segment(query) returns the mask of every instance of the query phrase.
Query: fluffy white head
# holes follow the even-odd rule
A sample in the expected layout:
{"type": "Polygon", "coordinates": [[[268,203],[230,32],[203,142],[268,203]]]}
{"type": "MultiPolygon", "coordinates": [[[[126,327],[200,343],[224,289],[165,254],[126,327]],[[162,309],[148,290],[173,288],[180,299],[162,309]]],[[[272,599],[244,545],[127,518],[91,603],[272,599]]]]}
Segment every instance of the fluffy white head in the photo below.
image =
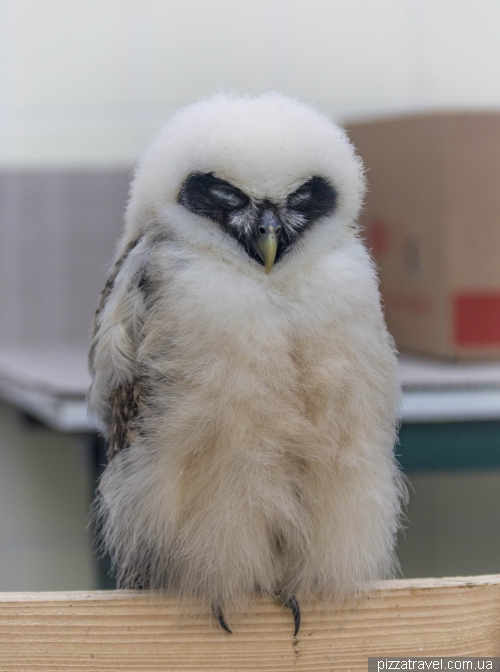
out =
{"type": "Polygon", "coordinates": [[[127,212],[124,244],[141,235],[151,223],[173,229],[180,237],[188,228],[190,238],[204,227],[205,233],[218,228],[212,221],[208,227],[200,226],[199,216],[184,212],[178,202],[179,194],[185,178],[192,173],[211,173],[230,183],[255,200],[281,202],[310,177],[319,176],[325,177],[337,192],[337,205],[333,215],[337,228],[351,224],[356,220],[364,196],[365,184],[362,165],[344,131],[312,107],[279,94],[272,93],[253,98],[219,94],[180,110],[162,130],[144,155],[136,171],[127,212]]]}

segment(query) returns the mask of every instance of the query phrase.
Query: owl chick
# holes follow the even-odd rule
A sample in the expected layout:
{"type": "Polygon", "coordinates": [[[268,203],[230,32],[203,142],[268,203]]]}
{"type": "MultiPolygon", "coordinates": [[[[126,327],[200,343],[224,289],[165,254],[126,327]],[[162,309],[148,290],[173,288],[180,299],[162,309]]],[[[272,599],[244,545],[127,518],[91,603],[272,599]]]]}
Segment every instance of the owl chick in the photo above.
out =
{"type": "Polygon", "coordinates": [[[311,107],[275,93],[253,98],[219,95],[181,110],[160,133],[136,169],[116,261],[97,310],[90,356],[90,408],[109,444],[109,462],[101,481],[97,507],[105,547],[111,555],[120,587],[158,589],[201,597],[228,632],[225,614],[241,606],[255,590],[272,596],[293,611],[297,633],[300,623],[299,599],[315,596],[344,600],[366,589],[367,582],[395,574],[394,546],[405,489],[393,452],[400,394],[394,347],[383,320],[374,266],[359,237],[356,222],[365,188],[362,164],[343,131],[311,107]]]}

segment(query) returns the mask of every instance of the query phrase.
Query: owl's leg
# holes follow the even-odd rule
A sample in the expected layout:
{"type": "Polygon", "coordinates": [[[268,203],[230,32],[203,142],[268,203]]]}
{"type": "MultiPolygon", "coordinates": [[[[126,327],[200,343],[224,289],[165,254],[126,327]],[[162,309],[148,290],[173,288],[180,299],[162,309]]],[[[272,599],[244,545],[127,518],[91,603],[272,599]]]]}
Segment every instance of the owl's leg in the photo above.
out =
{"type": "Polygon", "coordinates": [[[229,634],[232,634],[232,631],[226,623],[222,609],[220,605],[217,604],[213,606],[213,612],[221,628],[229,634]]]}
{"type": "Polygon", "coordinates": [[[300,606],[295,596],[288,596],[279,590],[275,595],[275,599],[283,606],[291,610],[294,620],[294,637],[296,637],[300,629],[301,619],[300,606]]]}

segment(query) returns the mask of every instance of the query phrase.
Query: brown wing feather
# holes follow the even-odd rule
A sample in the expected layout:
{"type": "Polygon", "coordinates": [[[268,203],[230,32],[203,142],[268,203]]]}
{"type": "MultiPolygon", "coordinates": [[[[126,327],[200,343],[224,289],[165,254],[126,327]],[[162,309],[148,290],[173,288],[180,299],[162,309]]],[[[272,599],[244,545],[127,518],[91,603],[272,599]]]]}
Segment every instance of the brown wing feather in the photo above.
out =
{"type": "Polygon", "coordinates": [[[140,397],[138,382],[136,379],[126,386],[121,386],[114,390],[107,456],[109,461],[122,450],[130,446],[137,430],[137,420],[140,397]]]}
{"type": "MultiPolygon", "coordinates": [[[[135,432],[135,428],[138,412],[139,394],[137,380],[133,380],[127,385],[122,385],[111,391],[110,397],[111,415],[109,430],[109,442],[107,451],[108,461],[121,451],[129,446],[135,432]]],[[[94,316],[92,339],[89,355],[89,371],[94,372],[95,351],[99,332],[99,320],[108,298],[112,291],[118,274],[129,254],[139,242],[140,237],[129,243],[120,257],[114,265],[111,273],[101,293],[99,304],[94,316]]]]}
{"type": "Polygon", "coordinates": [[[102,291],[100,297],[99,303],[94,315],[93,323],[91,347],[90,348],[88,357],[89,367],[92,372],[94,371],[94,360],[95,350],[99,328],[99,318],[106,304],[106,302],[114,286],[118,274],[130,252],[138,243],[141,238],[137,238],[130,242],[123,253],[115,263],[102,291]]]}

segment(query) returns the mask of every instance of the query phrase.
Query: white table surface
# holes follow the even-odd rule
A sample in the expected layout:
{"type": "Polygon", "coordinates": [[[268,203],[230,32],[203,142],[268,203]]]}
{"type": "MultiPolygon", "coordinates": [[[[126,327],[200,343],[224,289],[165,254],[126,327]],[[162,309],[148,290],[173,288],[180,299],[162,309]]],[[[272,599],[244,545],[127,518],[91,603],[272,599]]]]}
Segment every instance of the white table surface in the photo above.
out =
{"type": "MultiPolygon", "coordinates": [[[[90,380],[87,368],[86,348],[81,345],[59,345],[38,347],[17,345],[0,347],[0,397],[58,430],[69,432],[87,432],[93,429],[87,415],[85,395],[90,380]]],[[[402,412],[403,422],[429,422],[475,420],[500,420],[500,361],[484,362],[450,362],[411,355],[401,355],[399,359],[401,380],[404,394],[402,412]]]]}

